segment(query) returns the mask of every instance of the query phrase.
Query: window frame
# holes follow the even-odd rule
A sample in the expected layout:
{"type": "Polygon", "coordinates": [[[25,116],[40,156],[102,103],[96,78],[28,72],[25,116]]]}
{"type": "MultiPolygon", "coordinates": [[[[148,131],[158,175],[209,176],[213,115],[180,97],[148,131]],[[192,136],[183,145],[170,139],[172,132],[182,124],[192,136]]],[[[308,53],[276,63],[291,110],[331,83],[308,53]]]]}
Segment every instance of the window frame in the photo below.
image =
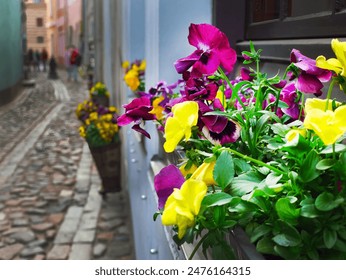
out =
{"type": "Polygon", "coordinates": [[[253,23],[251,22],[252,4],[253,0],[246,0],[247,9],[246,18],[246,26],[245,39],[250,40],[279,39],[288,39],[295,38],[293,39],[306,38],[325,38],[345,36],[346,32],[346,9],[339,11],[337,0],[334,0],[333,10],[314,14],[310,14],[302,16],[292,17],[287,16],[289,4],[289,0],[280,0],[279,15],[278,19],[253,23]]]}
{"type": "Polygon", "coordinates": [[[44,19],[41,17],[37,17],[36,20],[36,27],[43,27],[44,25],[44,19]]]}
{"type": "Polygon", "coordinates": [[[44,36],[37,36],[36,39],[36,43],[40,44],[44,44],[45,42],[44,38],[45,40],[44,36]]]}

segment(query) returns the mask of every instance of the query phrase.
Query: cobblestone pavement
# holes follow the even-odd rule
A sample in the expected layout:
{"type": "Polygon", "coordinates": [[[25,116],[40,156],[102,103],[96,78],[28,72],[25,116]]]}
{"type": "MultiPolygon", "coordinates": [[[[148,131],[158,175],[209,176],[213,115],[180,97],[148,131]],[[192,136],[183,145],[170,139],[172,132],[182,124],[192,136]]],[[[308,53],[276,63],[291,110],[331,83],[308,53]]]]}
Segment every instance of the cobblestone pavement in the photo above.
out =
{"type": "MultiPolygon", "coordinates": [[[[86,82],[69,83],[64,80],[48,80],[41,73],[36,79],[36,87],[26,88],[17,100],[5,107],[0,108],[0,259],[52,259],[56,260],[67,259],[134,259],[131,227],[127,191],[107,194],[104,198],[98,193],[100,180],[87,145],[78,134],[79,123],[75,116],[76,105],[87,97],[86,82]]],[[[61,71],[60,78],[65,75],[61,71]]]]}

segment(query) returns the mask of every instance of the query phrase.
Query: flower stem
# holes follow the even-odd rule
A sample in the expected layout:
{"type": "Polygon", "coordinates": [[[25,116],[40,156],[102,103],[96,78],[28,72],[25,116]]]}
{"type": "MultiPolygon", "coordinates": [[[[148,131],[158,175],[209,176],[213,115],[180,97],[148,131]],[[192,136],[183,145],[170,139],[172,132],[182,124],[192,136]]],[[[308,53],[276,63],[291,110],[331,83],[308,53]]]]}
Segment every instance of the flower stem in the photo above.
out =
{"type": "Polygon", "coordinates": [[[277,173],[282,174],[283,174],[287,173],[274,167],[261,161],[248,156],[241,153],[230,148],[222,148],[222,150],[226,150],[244,159],[252,162],[260,166],[266,167],[271,170],[277,173]]]}
{"type": "Polygon", "coordinates": [[[329,99],[330,100],[333,87],[334,87],[335,79],[332,79],[332,80],[329,87],[327,94],[326,105],[325,107],[325,111],[327,111],[329,103],[329,99]]]}
{"type": "Polygon", "coordinates": [[[199,248],[203,243],[208,236],[209,236],[210,232],[209,230],[199,241],[196,245],[194,249],[189,257],[189,260],[192,260],[195,254],[199,248]]]}
{"type": "Polygon", "coordinates": [[[242,107],[245,111],[245,106],[241,99],[240,98],[237,92],[234,92],[233,87],[233,86],[230,81],[226,74],[224,72],[222,68],[220,67],[218,67],[218,71],[219,71],[223,79],[225,80],[232,91],[232,96],[233,94],[235,95],[237,100],[238,100],[239,104],[241,104],[242,107]]]}

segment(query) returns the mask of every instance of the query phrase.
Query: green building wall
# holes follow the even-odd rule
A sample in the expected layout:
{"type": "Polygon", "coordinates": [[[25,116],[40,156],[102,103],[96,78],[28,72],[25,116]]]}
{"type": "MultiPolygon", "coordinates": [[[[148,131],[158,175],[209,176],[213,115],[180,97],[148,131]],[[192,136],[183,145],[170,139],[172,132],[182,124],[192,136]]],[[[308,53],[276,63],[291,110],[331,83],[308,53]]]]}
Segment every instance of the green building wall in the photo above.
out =
{"type": "Polygon", "coordinates": [[[22,78],[23,68],[22,34],[22,15],[21,0],[0,0],[0,105],[8,102],[15,97],[18,85],[22,78]]]}

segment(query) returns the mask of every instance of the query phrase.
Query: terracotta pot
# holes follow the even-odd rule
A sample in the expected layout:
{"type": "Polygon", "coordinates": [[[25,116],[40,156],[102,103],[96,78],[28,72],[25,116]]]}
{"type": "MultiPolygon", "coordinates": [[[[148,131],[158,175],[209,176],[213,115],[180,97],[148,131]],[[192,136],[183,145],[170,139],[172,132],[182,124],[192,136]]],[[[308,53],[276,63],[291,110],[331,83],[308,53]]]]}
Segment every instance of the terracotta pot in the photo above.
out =
{"type": "Polygon", "coordinates": [[[99,193],[117,192],[121,192],[121,164],[120,166],[121,152],[120,143],[112,143],[107,145],[99,147],[89,147],[94,161],[102,182],[102,186],[99,193]]]}

